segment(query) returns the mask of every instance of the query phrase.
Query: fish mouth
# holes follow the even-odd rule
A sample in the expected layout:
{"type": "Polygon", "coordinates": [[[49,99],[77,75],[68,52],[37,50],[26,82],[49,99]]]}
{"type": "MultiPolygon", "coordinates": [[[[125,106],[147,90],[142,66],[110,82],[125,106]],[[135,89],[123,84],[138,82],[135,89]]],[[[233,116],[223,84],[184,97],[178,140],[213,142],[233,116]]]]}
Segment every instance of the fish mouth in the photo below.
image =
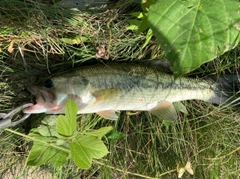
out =
{"type": "Polygon", "coordinates": [[[36,104],[32,106],[28,107],[23,110],[24,113],[32,113],[30,114],[37,113],[41,113],[48,112],[54,105],[55,96],[53,92],[49,90],[43,89],[41,89],[36,86],[32,86],[27,88],[27,90],[31,92],[35,97],[36,104]]]}

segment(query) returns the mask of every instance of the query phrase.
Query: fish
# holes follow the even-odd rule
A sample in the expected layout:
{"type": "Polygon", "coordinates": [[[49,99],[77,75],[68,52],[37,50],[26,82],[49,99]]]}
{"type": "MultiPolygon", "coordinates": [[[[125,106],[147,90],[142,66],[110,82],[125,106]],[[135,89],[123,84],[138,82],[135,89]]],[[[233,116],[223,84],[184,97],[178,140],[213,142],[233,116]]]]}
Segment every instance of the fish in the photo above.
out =
{"type": "Polygon", "coordinates": [[[24,109],[23,113],[35,113],[58,114],[64,113],[65,106],[68,99],[72,99],[78,106],[78,114],[82,114],[95,113],[104,118],[114,120],[119,119],[115,112],[122,111],[147,111],[161,119],[169,121],[177,121],[178,116],[174,104],[178,104],[182,105],[180,101],[191,100],[200,100],[217,104],[230,103],[237,99],[236,97],[230,98],[239,91],[239,77],[230,75],[219,78],[218,82],[212,78],[197,78],[181,77],[175,78],[173,74],[167,73],[158,66],[142,64],[126,63],[114,63],[112,64],[101,64],[83,67],[56,75],[55,75],[27,88],[36,98],[36,104],[24,109]]]}

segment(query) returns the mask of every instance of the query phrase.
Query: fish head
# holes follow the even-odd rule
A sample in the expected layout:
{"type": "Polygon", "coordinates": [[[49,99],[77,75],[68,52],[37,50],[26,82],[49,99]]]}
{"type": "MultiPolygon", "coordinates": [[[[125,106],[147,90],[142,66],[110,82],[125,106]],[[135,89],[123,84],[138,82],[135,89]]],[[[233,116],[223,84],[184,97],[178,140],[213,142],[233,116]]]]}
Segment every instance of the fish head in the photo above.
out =
{"type": "Polygon", "coordinates": [[[64,113],[64,111],[65,105],[68,99],[72,99],[73,100],[79,105],[81,105],[82,101],[81,95],[81,91],[84,91],[85,84],[81,83],[81,80],[76,80],[71,78],[61,77],[54,77],[43,81],[35,85],[33,85],[27,88],[35,97],[36,104],[32,106],[28,107],[23,110],[24,113],[40,113],[55,114],[64,113]]]}

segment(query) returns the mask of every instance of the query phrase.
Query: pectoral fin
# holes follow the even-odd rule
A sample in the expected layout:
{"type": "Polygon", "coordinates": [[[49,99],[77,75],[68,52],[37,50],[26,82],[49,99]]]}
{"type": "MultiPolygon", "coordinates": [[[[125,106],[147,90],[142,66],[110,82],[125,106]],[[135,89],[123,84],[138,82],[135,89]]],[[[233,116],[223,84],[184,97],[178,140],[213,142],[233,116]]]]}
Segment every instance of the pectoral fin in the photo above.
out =
{"type": "Polygon", "coordinates": [[[118,117],[115,113],[115,111],[111,110],[104,110],[106,111],[101,111],[97,112],[98,115],[104,118],[112,120],[117,120],[118,118],[118,117]]]}
{"type": "Polygon", "coordinates": [[[161,119],[166,120],[172,122],[173,122],[177,121],[177,117],[178,117],[175,109],[172,103],[168,101],[160,101],[157,106],[150,110],[149,112],[161,119]]]}
{"type": "Polygon", "coordinates": [[[118,95],[120,91],[118,90],[120,89],[114,88],[107,88],[109,89],[104,89],[92,92],[92,94],[96,99],[96,101],[99,101],[112,99],[118,95]]]}

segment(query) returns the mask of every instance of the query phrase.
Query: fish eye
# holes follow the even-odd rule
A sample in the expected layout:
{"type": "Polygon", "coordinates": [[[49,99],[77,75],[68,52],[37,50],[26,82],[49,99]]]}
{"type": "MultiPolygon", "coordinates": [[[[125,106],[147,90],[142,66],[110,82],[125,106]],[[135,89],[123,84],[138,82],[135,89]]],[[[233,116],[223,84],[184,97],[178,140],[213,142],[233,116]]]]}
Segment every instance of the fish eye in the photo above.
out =
{"type": "Polygon", "coordinates": [[[45,82],[44,80],[43,87],[48,88],[52,88],[53,87],[53,83],[51,79],[47,79],[45,82]]]}

